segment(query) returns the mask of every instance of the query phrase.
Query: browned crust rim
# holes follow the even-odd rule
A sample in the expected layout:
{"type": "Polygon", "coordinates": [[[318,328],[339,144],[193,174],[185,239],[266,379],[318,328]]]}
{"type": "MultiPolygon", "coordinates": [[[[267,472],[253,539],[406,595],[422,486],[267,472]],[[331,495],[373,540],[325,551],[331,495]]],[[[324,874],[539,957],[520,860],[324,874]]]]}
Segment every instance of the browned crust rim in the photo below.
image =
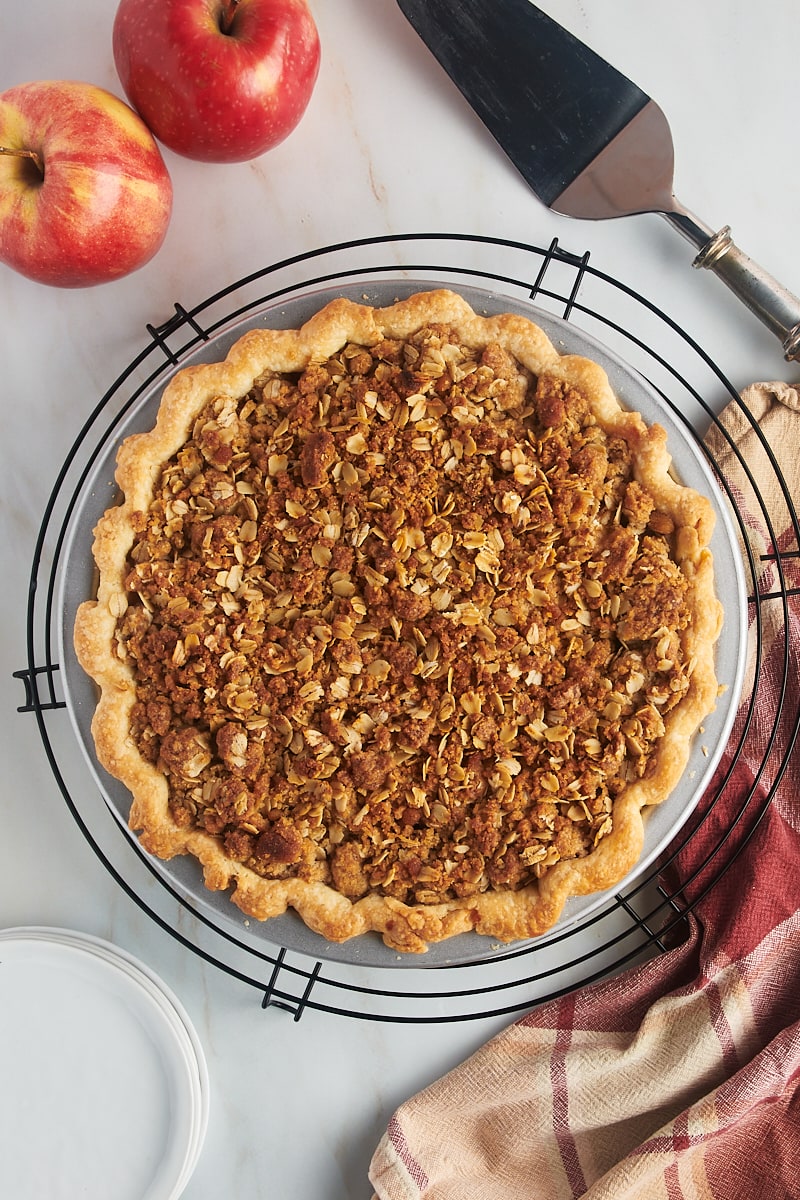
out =
{"type": "Polygon", "coordinates": [[[479,317],[462,298],[446,289],[420,293],[381,310],[335,299],[297,331],[252,330],[236,342],[223,362],[180,370],[166,386],[154,429],[127,438],[119,452],[117,478],[124,502],[103,515],[95,531],[94,555],[100,572],[97,598],[80,605],[74,632],[78,660],[101,692],[91,727],[100,763],[133,793],[129,822],[148,851],[164,859],[188,852],[201,863],[206,886],[214,891],[233,887],[232,899],[244,913],[263,921],[293,907],[311,929],[338,943],[373,929],[397,950],[421,952],[431,943],[471,929],[504,942],[537,936],[554,925],[567,899],[613,886],[637,863],[645,839],[642,810],[665,799],[685,770],[693,736],[718,696],[713,649],[722,624],[722,608],[715,596],[712,559],[708,546],[715,519],[710,501],[672,479],[665,432],[658,426],[648,427],[638,414],[622,409],[602,368],[583,357],[559,354],[542,330],[518,314],[479,317]],[[132,670],[111,654],[116,621],[126,606],[125,562],[133,540],[131,515],[148,507],[161,464],[182,447],[197,412],[214,396],[241,397],[267,366],[275,372],[300,372],[312,361],[323,361],[350,340],[368,347],[387,337],[404,338],[428,321],[454,326],[464,346],[481,347],[495,340],[535,375],[547,373],[576,387],[590,400],[594,417],[606,431],[624,437],[633,450],[636,479],[673,518],[678,529],[676,557],[691,587],[694,618],[689,649],[696,663],[688,693],[669,715],[652,775],[629,785],[614,803],[613,829],[586,858],[558,862],[535,884],[516,892],[489,892],[441,904],[415,907],[373,893],[354,903],[323,883],[268,880],[224,855],[217,838],[201,830],[177,828],[169,815],[167,778],[141,758],[130,734],[129,719],[136,695],[132,670]]]}

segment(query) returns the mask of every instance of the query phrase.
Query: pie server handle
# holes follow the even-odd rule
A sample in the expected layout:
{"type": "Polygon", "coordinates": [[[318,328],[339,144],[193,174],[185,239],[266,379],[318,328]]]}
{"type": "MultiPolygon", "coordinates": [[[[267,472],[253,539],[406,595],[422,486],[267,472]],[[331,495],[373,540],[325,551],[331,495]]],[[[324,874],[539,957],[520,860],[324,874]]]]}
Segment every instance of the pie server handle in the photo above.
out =
{"type": "Polygon", "coordinates": [[[692,266],[712,271],[741,300],[750,311],[782,341],[786,361],[800,360],[800,300],[745,254],[734,242],[729,227],[725,226],[716,233],[686,210],[677,207],[675,211],[663,212],[663,216],[697,248],[698,252],[692,266]]]}

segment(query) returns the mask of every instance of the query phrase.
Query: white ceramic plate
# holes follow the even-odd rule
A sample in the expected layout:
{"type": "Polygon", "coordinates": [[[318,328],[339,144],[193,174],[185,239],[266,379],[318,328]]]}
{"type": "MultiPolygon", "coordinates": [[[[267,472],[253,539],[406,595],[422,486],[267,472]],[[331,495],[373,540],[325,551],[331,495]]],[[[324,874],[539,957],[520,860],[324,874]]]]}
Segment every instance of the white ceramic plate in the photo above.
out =
{"type": "Polygon", "coordinates": [[[0,1059],[3,1083],[0,1093],[0,1195],[20,1200],[109,1200],[175,1200],[183,1191],[197,1161],[208,1121],[208,1078],[201,1046],[183,1010],[150,970],[107,943],[65,930],[12,929],[0,934],[0,1059]]]}

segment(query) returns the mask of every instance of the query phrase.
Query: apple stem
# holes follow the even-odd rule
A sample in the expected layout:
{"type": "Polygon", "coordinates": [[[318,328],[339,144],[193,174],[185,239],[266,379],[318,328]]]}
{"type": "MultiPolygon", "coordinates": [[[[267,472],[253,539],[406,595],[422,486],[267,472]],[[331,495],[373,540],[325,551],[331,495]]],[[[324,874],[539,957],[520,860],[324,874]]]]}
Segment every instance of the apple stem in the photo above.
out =
{"type": "Polygon", "coordinates": [[[226,0],[225,7],[220,18],[220,27],[223,34],[230,34],[240,2],[240,0],[226,0]]]}
{"type": "Polygon", "coordinates": [[[40,156],[37,152],[26,149],[12,149],[0,146],[0,154],[15,157],[26,158],[32,161],[42,178],[44,178],[44,168],[42,160],[40,156]]]}

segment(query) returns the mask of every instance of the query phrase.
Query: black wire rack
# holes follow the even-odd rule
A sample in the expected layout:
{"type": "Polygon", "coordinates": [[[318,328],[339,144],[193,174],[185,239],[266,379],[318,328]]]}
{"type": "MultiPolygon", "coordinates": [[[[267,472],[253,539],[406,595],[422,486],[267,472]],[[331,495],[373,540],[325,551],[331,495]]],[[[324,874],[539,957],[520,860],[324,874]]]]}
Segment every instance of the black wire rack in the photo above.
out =
{"type": "Polygon", "coordinates": [[[724,374],[685,330],[646,298],[553,241],[546,247],[466,234],[413,233],[348,241],[283,260],[239,280],[190,309],[176,303],[170,320],[146,327],[147,343],[104,394],[79,432],[52,489],[37,538],[30,576],[27,619],[27,666],[15,673],[26,693],[20,711],[33,715],[59,789],[82,833],[117,883],[154,921],[187,948],[258,993],[263,1007],[284,1009],[297,1019],[312,1010],[367,1020],[427,1023],[512,1015],[665,951],[686,937],[691,912],[734,865],[763,818],[788,767],[800,727],[800,712],[786,696],[795,653],[788,636],[790,600],[798,594],[800,532],[796,508],[772,451],[724,374]],[[70,524],[98,456],[118,441],[118,429],[137,401],[202,345],[251,314],[306,292],[393,278],[488,288],[504,296],[526,300],[579,328],[619,355],[646,380],[701,448],[725,493],[743,555],[752,650],[736,720],[724,755],[693,816],[659,859],[584,920],[535,942],[498,949],[489,961],[380,968],[316,958],[253,938],[246,920],[236,927],[199,908],[121,828],[77,749],[59,661],[59,577],[64,568],[70,524]],[[732,404],[751,425],[761,463],[743,460],[719,414],[732,404]],[[768,501],[754,480],[767,477],[778,502],[768,501]],[[762,684],[766,654],[779,687],[762,684]],[[746,747],[748,771],[736,771],[746,747]]]}

